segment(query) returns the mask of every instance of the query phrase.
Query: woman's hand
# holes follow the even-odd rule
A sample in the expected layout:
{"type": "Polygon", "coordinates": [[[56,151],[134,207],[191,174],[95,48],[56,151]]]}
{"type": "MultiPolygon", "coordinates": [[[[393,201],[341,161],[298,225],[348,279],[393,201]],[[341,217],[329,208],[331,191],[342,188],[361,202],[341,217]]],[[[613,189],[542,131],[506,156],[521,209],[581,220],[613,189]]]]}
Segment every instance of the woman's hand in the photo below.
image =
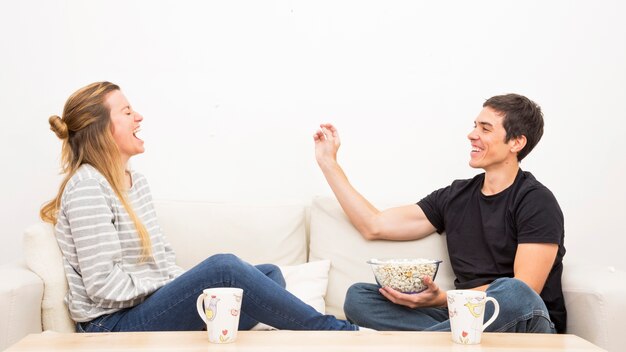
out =
{"type": "Polygon", "coordinates": [[[337,130],[332,124],[321,124],[319,129],[313,136],[315,144],[315,154],[318,165],[323,166],[324,163],[337,161],[337,153],[341,143],[337,130]]]}
{"type": "Polygon", "coordinates": [[[422,279],[428,289],[416,294],[405,294],[388,287],[379,288],[380,293],[393,303],[405,306],[410,308],[431,307],[443,307],[447,305],[447,301],[446,292],[439,289],[430,276],[424,276],[422,279]]]}

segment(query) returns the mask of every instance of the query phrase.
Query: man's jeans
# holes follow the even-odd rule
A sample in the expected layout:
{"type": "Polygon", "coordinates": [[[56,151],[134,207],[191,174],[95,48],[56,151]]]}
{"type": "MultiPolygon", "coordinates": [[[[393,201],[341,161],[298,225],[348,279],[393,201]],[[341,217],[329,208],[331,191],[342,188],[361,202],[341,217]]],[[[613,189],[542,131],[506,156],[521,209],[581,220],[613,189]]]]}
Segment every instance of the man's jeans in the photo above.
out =
{"type": "MultiPolygon", "coordinates": [[[[450,331],[449,313],[447,308],[419,308],[413,309],[390,302],[378,291],[379,285],[364,283],[359,283],[349,287],[344,306],[344,310],[348,320],[358,325],[378,330],[433,331],[450,331]]],[[[497,319],[484,331],[495,332],[517,332],[556,333],[554,325],[550,320],[545,304],[538,294],[520,280],[512,278],[501,278],[494,281],[486,291],[487,296],[493,297],[499,302],[500,310],[497,319]]],[[[494,309],[492,304],[487,304],[485,310],[485,322],[493,315],[494,309]]]]}
{"type": "Polygon", "coordinates": [[[357,326],[329,315],[323,315],[285,290],[285,282],[279,267],[269,264],[253,266],[230,254],[220,254],[212,256],[155,292],[142,303],[130,308],[99,317],[91,321],[77,324],[77,332],[140,331],[196,331],[205,329],[206,325],[199,316],[196,307],[197,298],[205,288],[224,287],[235,287],[243,289],[242,311],[240,317],[239,330],[249,330],[260,321],[279,329],[296,330],[358,330],[357,326]]]}

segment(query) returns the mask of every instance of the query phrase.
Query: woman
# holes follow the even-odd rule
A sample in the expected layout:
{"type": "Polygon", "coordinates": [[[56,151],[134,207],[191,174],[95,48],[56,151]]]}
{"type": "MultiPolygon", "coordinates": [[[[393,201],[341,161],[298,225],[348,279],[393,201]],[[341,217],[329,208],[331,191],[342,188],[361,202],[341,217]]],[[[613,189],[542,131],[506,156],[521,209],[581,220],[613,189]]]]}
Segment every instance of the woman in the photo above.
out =
{"type": "Polygon", "coordinates": [[[202,290],[211,287],[240,287],[244,292],[239,328],[246,331],[261,321],[279,329],[300,330],[359,330],[357,326],[329,315],[322,315],[285,290],[285,283],[279,268],[270,264],[253,266],[230,254],[214,255],[186,272],[175,264],[175,255],[158,226],[151,195],[146,179],[139,173],[127,169],[130,157],[144,152],[143,141],[137,137],[143,117],[132,108],[118,86],[108,82],[96,82],[79,90],[67,99],[62,118],[55,115],[49,118],[51,129],[63,141],[62,164],[65,176],[56,198],[44,205],[40,214],[43,220],[55,224],[55,235],[63,254],[65,271],[69,286],[66,302],[79,332],[185,330],[202,330],[206,326],[197,314],[195,302],[202,290]]]}

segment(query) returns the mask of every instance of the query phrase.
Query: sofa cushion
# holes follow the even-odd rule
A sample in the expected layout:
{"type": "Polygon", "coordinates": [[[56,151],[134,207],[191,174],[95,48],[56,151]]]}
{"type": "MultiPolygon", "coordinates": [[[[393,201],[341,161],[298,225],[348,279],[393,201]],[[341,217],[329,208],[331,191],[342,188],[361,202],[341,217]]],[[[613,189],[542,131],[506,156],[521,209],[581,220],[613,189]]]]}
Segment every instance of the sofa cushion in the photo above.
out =
{"type": "Polygon", "coordinates": [[[185,269],[189,269],[209,256],[218,253],[232,253],[253,264],[272,263],[282,265],[291,265],[304,263],[307,259],[307,247],[305,225],[305,206],[301,204],[259,205],[179,201],[155,201],[158,219],[163,232],[177,254],[177,263],[185,269]]]}
{"type": "Polygon", "coordinates": [[[433,234],[421,240],[396,242],[390,241],[366,241],[350,222],[337,201],[333,198],[325,197],[317,197],[312,201],[310,220],[310,261],[328,259],[331,263],[326,301],[327,313],[344,319],[343,305],[346,292],[349,286],[357,282],[375,282],[371,267],[365,262],[371,258],[427,258],[443,260],[436,277],[435,282],[444,289],[452,289],[454,278],[449,262],[446,243],[443,235],[433,234]]]}

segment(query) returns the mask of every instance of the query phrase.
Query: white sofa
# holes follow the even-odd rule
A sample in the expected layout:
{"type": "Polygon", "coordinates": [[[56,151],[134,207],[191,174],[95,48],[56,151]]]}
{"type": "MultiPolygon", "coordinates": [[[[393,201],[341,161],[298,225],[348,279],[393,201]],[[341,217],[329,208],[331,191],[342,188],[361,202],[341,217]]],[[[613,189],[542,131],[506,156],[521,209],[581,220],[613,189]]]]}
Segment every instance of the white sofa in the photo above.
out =
{"type": "MultiPolygon", "coordinates": [[[[424,257],[444,260],[435,281],[446,290],[452,288],[453,278],[446,249],[445,237],[434,234],[422,240],[406,242],[366,241],[357,233],[334,198],[314,198],[311,204],[278,204],[266,205],[169,201],[156,201],[156,207],[161,227],[176,251],[179,265],[187,269],[212,254],[231,252],[254,264],[275,263],[283,269],[289,290],[319,310],[344,318],[342,307],[347,288],[354,282],[373,282],[373,274],[365,260],[374,257],[424,257]]],[[[29,227],[24,234],[24,255],[26,263],[0,266],[0,350],[15,342],[27,334],[50,330],[62,332],[73,332],[73,326],[62,300],[67,288],[60,256],[50,225],[41,223],[29,227]]],[[[605,268],[566,266],[563,278],[563,286],[568,312],[568,333],[578,335],[610,351],[620,351],[620,318],[626,316],[626,307],[623,300],[626,295],[626,273],[605,268]]]]}

